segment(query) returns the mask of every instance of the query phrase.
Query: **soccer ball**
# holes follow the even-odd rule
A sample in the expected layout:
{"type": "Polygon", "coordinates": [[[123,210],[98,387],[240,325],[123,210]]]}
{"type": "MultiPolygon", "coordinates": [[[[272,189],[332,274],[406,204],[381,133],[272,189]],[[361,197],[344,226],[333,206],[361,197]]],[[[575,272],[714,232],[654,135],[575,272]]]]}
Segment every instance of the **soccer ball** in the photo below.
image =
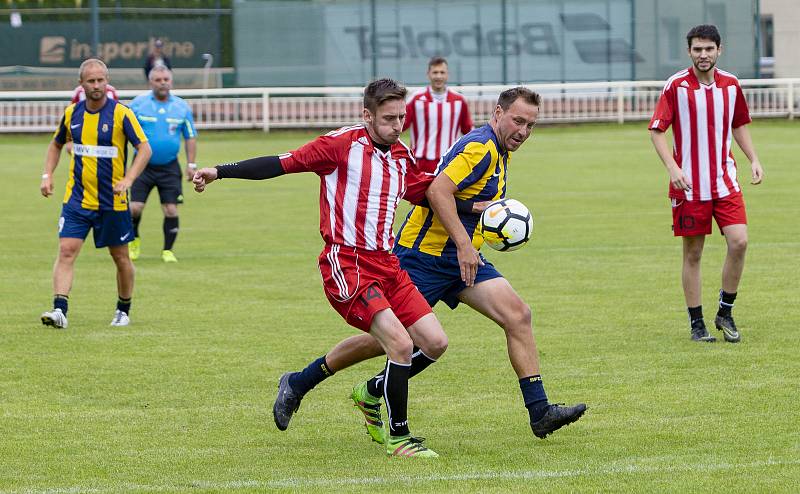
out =
{"type": "Polygon", "coordinates": [[[484,238],[485,243],[495,250],[504,251],[512,251],[520,248],[529,240],[533,232],[533,217],[527,208],[519,201],[512,199],[501,199],[490,204],[481,215],[479,223],[480,232],[484,238]]]}

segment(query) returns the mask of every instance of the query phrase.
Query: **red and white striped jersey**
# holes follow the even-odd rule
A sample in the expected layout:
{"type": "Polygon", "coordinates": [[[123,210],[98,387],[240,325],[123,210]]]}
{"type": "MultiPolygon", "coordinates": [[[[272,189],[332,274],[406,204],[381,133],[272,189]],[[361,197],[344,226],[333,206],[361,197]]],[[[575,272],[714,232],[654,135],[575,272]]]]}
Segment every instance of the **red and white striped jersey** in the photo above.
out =
{"type": "MultiPolygon", "coordinates": [[[[73,103],[77,103],[86,99],[84,88],[80,85],[74,89],[73,95],[71,101],[73,103]]],[[[108,97],[117,101],[119,100],[116,90],[112,85],[108,84],[106,86],[106,93],[108,97]]]]}
{"type": "Polygon", "coordinates": [[[320,137],[296,150],[279,156],[285,173],[293,173],[311,171],[320,176],[320,232],[326,244],[337,244],[371,250],[389,251],[393,245],[394,237],[392,229],[396,209],[401,198],[417,203],[424,200],[425,191],[433,176],[418,172],[413,158],[407,146],[400,141],[392,145],[386,154],[374,146],[364,125],[356,125],[338,129],[320,137]]]}
{"type": "Polygon", "coordinates": [[[466,101],[462,95],[448,89],[443,98],[436,98],[428,86],[426,89],[413,95],[406,105],[406,117],[404,129],[411,128],[411,145],[416,159],[421,159],[438,161],[441,157],[461,135],[467,134],[473,127],[473,123],[466,101]]]}
{"type": "Polygon", "coordinates": [[[741,191],[737,179],[736,165],[731,148],[732,142],[732,130],[751,122],[748,107],[737,78],[727,72],[715,68],[714,81],[711,85],[700,84],[691,67],[674,74],[666,83],[648,128],[665,131],[672,125],[674,142],[673,155],[676,162],[684,171],[691,181],[691,190],[685,191],[670,186],[669,196],[673,198],[702,201],[722,198],[741,191]]]}

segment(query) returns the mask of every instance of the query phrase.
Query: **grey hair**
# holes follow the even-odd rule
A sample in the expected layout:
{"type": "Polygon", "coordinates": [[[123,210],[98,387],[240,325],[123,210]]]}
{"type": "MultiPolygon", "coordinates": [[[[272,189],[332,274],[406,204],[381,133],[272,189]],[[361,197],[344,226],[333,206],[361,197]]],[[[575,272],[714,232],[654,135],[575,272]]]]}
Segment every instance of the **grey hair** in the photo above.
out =
{"type": "Polygon", "coordinates": [[[156,64],[151,70],[148,75],[148,80],[153,80],[154,76],[153,74],[156,72],[165,72],[169,73],[171,79],[172,77],[172,72],[166,65],[162,64],[156,64]]]}
{"type": "Polygon", "coordinates": [[[82,62],[79,69],[79,80],[83,80],[84,71],[88,66],[93,65],[99,65],[104,70],[106,75],[107,80],[109,72],[107,67],[105,63],[101,60],[96,58],[89,58],[82,62]]]}

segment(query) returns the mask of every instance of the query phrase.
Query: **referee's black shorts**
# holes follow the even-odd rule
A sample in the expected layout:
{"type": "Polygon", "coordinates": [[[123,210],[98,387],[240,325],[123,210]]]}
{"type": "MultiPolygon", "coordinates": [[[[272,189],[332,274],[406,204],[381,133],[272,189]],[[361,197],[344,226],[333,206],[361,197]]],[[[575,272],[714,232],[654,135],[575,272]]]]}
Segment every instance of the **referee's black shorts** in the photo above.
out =
{"type": "Polygon", "coordinates": [[[145,203],[153,187],[157,187],[161,204],[180,204],[183,202],[182,189],[182,173],[177,159],[170,163],[165,165],[158,165],[148,164],[145,169],[135,181],[131,188],[131,201],[145,203]]]}

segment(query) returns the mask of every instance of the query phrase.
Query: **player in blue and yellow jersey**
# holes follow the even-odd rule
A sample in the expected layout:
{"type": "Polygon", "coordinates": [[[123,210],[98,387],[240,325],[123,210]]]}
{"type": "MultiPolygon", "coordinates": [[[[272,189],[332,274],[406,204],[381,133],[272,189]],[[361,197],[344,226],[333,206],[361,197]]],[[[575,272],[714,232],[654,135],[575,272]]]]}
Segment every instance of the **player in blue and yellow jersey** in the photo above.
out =
{"type": "Polygon", "coordinates": [[[88,59],[81,64],[79,75],[87,100],[70,105],[66,110],[48,148],[40,190],[43,196],[48,197],[53,193],[52,175],[58,164],[62,148],[66,142],[73,141],[73,150],[62,210],[58,225],[59,237],[59,251],[53,274],[54,297],[53,310],[43,313],[41,317],[43,324],[59,328],[67,328],[68,295],[71,289],[74,273],[74,263],[90,230],[92,230],[96,248],[107,247],[117,267],[118,303],[112,322],[113,327],[129,325],[129,315],[134,283],[134,268],[129,258],[127,244],[134,239],[128,201],[128,190],[135,179],[144,168],[151,153],[147,139],[131,109],[106,96],[109,69],[99,59],[88,59]],[[128,141],[139,151],[130,168],[126,170],[128,141]]]}
{"type": "MultiPolygon", "coordinates": [[[[430,207],[414,206],[398,234],[394,251],[404,269],[431,306],[442,300],[453,309],[462,302],[488,317],[505,330],[509,358],[517,376],[534,435],[541,438],[579,419],[586,410],[586,405],[561,406],[548,403],[539,368],[538,352],[532,330],[531,310],[502,275],[479,252],[483,240],[477,228],[480,214],[490,202],[505,197],[507,174],[511,153],[519,148],[532,133],[539,113],[540,95],[520,86],[501,93],[490,124],[475,129],[455,143],[439,163],[436,176],[426,193],[430,207]]],[[[380,353],[366,334],[346,339],[293,377],[296,387],[278,394],[273,410],[276,421],[284,430],[305,393],[335,372],[380,353]]],[[[351,397],[356,407],[364,414],[368,432],[377,443],[385,440],[379,397],[383,379],[380,374],[354,388],[351,397]]],[[[412,358],[410,376],[414,376],[436,361],[415,348],[412,358]]]]}
{"type": "Polygon", "coordinates": [[[130,106],[139,120],[149,140],[153,153],[146,168],[133,184],[131,191],[131,212],[133,220],[135,238],[128,248],[132,260],[137,260],[140,254],[140,240],[139,225],[146,200],[153,187],[157,187],[164,215],[163,225],[164,241],[161,259],[165,262],[178,262],[172,250],[179,230],[178,204],[183,203],[182,186],[182,175],[178,159],[182,137],[184,141],[187,159],[186,176],[190,181],[197,168],[195,163],[196,153],[196,132],[191,109],[185,100],[170,94],[172,87],[172,72],[166,66],[158,65],[149,72],[150,92],[138,96],[132,101],[130,106]]]}
{"type": "MultiPolygon", "coordinates": [[[[457,187],[453,197],[471,206],[473,203],[490,202],[504,198],[506,188],[506,174],[510,153],[503,151],[491,126],[485,125],[475,129],[454,144],[441,159],[436,174],[445,174],[457,187]]],[[[404,252],[409,249],[438,257],[452,257],[457,255],[457,247],[439,218],[430,207],[416,206],[409,213],[397,236],[396,252],[404,252]]],[[[469,210],[457,215],[462,227],[470,236],[472,245],[478,250],[484,240],[477,227],[480,214],[469,210]]],[[[454,298],[458,292],[453,292],[441,299],[453,308],[459,303],[454,298]]],[[[481,274],[496,276],[488,271],[481,274]]]]}

